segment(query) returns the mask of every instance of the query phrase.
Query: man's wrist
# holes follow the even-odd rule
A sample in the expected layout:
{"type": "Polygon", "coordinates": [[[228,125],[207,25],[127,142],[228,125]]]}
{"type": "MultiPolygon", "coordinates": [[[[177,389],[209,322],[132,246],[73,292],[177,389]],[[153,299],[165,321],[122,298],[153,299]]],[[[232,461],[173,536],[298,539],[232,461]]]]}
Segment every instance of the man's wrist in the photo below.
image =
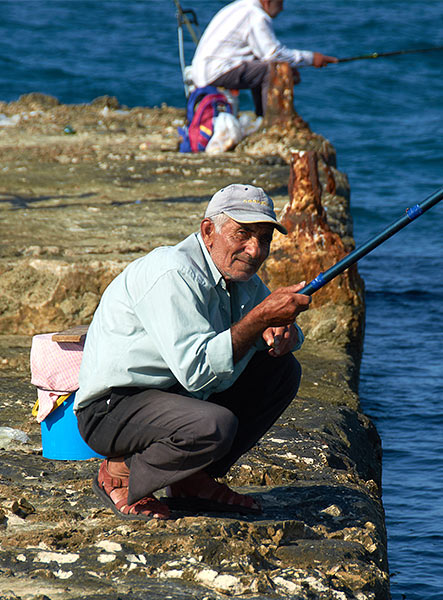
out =
{"type": "Polygon", "coordinates": [[[231,334],[234,364],[239,361],[256,342],[260,338],[267,326],[266,322],[264,318],[262,309],[257,306],[253,309],[239,321],[231,326],[231,334]]]}

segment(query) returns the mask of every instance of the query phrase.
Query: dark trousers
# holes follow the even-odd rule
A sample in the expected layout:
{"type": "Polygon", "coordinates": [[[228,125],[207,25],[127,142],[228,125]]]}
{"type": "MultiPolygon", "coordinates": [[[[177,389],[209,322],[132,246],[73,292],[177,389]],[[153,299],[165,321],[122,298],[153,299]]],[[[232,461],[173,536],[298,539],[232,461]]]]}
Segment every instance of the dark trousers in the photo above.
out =
{"type": "Polygon", "coordinates": [[[266,109],[270,75],[270,63],[258,60],[244,62],[241,65],[222,75],[212,82],[211,85],[219,86],[228,89],[251,89],[251,92],[255,108],[255,112],[257,116],[263,116],[266,109]]]}
{"type": "Polygon", "coordinates": [[[212,476],[219,477],[225,475],[231,466],[261,438],[283,412],[297,393],[301,375],[300,365],[291,353],[279,358],[272,358],[265,352],[257,352],[240,377],[228,390],[211,396],[204,401],[181,395],[170,390],[127,388],[115,389],[109,398],[103,398],[80,410],[77,414],[80,433],[92,449],[107,457],[123,457],[130,470],[128,502],[131,504],[155,491],[195,473],[203,469],[212,476]]]}

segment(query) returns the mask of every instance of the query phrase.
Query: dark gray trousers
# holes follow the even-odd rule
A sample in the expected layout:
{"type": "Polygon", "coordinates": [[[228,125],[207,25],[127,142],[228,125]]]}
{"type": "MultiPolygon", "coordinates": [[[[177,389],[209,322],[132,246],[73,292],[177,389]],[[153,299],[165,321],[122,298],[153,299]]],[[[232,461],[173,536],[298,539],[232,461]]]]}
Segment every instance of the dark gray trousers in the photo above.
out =
{"type": "Polygon", "coordinates": [[[255,112],[257,116],[263,116],[265,112],[266,108],[270,76],[270,63],[258,60],[246,61],[239,66],[225,73],[212,82],[211,85],[223,87],[227,89],[251,89],[251,92],[255,108],[255,112]]]}
{"type": "Polygon", "coordinates": [[[272,358],[265,352],[257,352],[240,377],[227,391],[210,396],[205,402],[176,393],[176,388],[167,390],[128,388],[115,388],[110,396],[96,401],[77,413],[80,433],[92,449],[107,457],[123,457],[130,470],[128,502],[131,504],[155,491],[204,469],[215,478],[225,475],[231,466],[261,438],[283,412],[297,393],[301,375],[300,365],[291,353],[279,358],[272,358]]]}

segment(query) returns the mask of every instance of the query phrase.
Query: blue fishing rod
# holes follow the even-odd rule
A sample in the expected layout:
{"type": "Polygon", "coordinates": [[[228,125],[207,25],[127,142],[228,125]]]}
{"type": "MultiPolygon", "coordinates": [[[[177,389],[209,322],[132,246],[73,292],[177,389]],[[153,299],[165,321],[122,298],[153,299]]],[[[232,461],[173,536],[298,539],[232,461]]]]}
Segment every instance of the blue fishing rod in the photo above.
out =
{"type": "Polygon", "coordinates": [[[359,248],[353,251],[330,268],[324,272],[320,273],[317,277],[296,293],[307,295],[311,295],[348,268],[407,225],[439,202],[443,199],[443,187],[428,197],[421,203],[407,209],[405,215],[398,219],[380,233],[366,242],[359,248]]]}

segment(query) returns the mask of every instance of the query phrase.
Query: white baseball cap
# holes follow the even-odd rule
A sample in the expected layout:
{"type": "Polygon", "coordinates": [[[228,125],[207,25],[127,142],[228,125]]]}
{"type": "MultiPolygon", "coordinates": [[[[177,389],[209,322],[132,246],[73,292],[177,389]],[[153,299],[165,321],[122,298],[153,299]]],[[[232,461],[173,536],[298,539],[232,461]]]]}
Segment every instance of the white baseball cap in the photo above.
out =
{"type": "Polygon", "coordinates": [[[272,199],[265,193],[263,189],[249,184],[231,184],[215,193],[209,202],[205,213],[205,217],[210,218],[219,214],[223,213],[227,215],[235,221],[241,223],[255,223],[268,222],[272,224],[283,234],[287,234],[286,228],[277,220],[272,199]]]}

